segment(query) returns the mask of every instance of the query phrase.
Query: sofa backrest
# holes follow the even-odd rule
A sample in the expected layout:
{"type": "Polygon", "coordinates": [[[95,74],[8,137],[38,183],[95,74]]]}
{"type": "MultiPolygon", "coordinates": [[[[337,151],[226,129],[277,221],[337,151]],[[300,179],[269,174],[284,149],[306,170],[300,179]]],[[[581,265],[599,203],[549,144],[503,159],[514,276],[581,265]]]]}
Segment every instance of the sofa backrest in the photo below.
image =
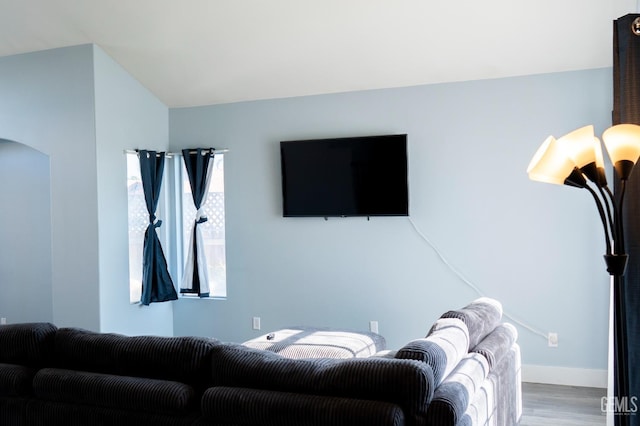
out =
{"type": "Polygon", "coordinates": [[[259,350],[238,345],[229,344],[217,346],[213,349],[213,378],[215,386],[237,387],[326,396],[390,402],[401,406],[407,418],[421,418],[425,416],[428,404],[434,393],[433,372],[428,365],[419,361],[382,358],[362,358],[340,359],[323,358],[313,359],[296,359],[286,358],[272,352],[259,350]]]}
{"type": "Polygon", "coordinates": [[[76,328],[60,328],[55,337],[55,353],[57,365],[62,368],[111,374],[177,381],[201,387],[206,386],[211,375],[211,360],[212,348],[219,343],[216,339],[189,337],[127,336],[111,333],[99,333],[76,328]]]}
{"type": "Polygon", "coordinates": [[[468,353],[469,347],[469,333],[465,323],[458,319],[454,318],[441,318],[435,322],[426,338],[416,339],[407,343],[407,344],[397,351],[395,357],[399,359],[411,359],[420,361],[430,366],[433,371],[434,377],[434,383],[436,387],[450,374],[464,356],[468,353]]]}
{"type": "Polygon", "coordinates": [[[472,349],[500,324],[503,312],[501,303],[497,300],[486,297],[482,297],[475,300],[468,305],[462,308],[444,313],[440,318],[457,318],[464,322],[468,329],[469,333],[469,348],[472,349]]]}
{"type": "Polygon", "coordinates": [[[57,330],[56,326],[50,323],[21,323],[19,324],[0,325],[0,363],[25,365],[31,367],[37,367],[44,366],[52,362],[53,348],[54,338],[57,330]]]}

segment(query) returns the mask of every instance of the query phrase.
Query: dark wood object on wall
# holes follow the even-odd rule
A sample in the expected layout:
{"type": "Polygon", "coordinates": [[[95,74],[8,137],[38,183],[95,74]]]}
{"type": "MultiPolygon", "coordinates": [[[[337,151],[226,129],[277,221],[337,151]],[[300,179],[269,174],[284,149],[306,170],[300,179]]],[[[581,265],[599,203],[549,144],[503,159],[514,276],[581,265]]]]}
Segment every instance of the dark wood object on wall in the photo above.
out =
{"type": "MultiPolygon", "coordinates": [[[[626,251],[629,255],[629,261],[625,274],[622,278],[621,306],[615,306],[624,312],[625,324],[625,338],[616,355],[616,370],[617,387],[621,387],[619,395],[627,396],[628,410],[633,408],[632,397],[640,398],[640,373],[638,369],[640,365],[640,172],[632,173],[626,184],[625,204],[623,208],[624,238],[626,251]]],[[[612,124],[628,123],[640,124],[640,14],[629,14],[614,20],[613,45],[613,78],[614,98],[612,124]]],[[[615,417],[616,425],[640,426],[640,413],[619,413],[615,417]]],[[[616,195],[619,191],[619,186],[616,179],[616,195]]],[[[635,403],[640,403],[636,398],[635,403]]]]}

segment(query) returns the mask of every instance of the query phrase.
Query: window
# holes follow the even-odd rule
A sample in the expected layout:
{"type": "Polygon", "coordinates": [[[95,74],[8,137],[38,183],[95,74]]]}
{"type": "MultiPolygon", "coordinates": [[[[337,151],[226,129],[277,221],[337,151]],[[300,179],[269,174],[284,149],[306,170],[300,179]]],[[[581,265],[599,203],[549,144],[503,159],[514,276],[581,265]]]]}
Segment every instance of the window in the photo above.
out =
{"type": "Polygon", "coordinates": [[[146,207],[138,159],[136,154],[127,154],[127,178],[128,200],[128,229],[130,297],[130,302],[135,303],[139,301],[141,296],[143,244],[144,235],[148,222],[148,215],[146,207]]]}
{"type": "MultiPolygon", "coordinates": [[[[182,278],[186,249],[196,212],[193,202],[187,174],[180,154],[166,158],[162,190],[165,199],[174,204],[165,210],[161,207],[166,203],[160,202],[157,215],[163,222],[161,227],[155,229],[159,232],[171,276],[178,292],[182,278]],[[175,237],[166,238],[167,234],[175,237]]],[[[210,297],[219,298],[226,297],[225,207],[224,200],[224,161],[223,154],[216,154],[213,161],[213,171],[204,210],[208,220],[200,225],[204,239],[210,285],[210,297]]],[[[148,223],[148,214],[146,208],[138,158],[135,153],[127,153],[128,224],[129,254],[130,303],[139,303],[141,295],[143,239],[148,223]]],[[[198,297],[189,295],[181,295],[181,297],[198,297]]]]}
{"type": "MultiPolygon", "coordinates": [[[[206,200],[204,204],[205,215],[208,220],[200,225],[203,236],[207,261],[210,290],[210,297],[226,297],[226,265],[225,242],[225,214],[224,191],[224,162],[222,154],[216,154],[213,161],[213,170],[206,200]]],[[[184,165],[181,161],[182,210],[182,229],[177,240],[182,242],[182,253],[186,253],[189,242],[189,235],[191,231],[196,213],[195,207],[193,203],[191,189],[184,165]]],[[[179,265],[184,265],[184,259],[180,260],[179,265]]],[[[188,297],[198,297],[189,295],[188,297]]]]}

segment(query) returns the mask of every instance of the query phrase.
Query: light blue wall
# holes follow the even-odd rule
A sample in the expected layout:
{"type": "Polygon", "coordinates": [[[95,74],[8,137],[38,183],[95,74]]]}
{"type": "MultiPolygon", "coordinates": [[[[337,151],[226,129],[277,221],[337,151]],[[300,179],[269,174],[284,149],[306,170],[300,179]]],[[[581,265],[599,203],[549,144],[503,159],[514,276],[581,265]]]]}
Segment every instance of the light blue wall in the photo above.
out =
{"type": "Polygon", "coordinates": [[[0,210],[0,317],[7,318],[10,322],[53,321],[51,297],[52,293],[51,276],[51,225],[50,202],[50,169],[48,156],[22,144],[0,139],[0,198],[3,206],[0,210]],[[38,238],[27,238],[33,235],[38,238]]]}
{"type": "Polygon", "coordinates": [[[606,369],[608,280],[602,258],[604,251],[597,213],[587,192],[570,188],[529,182],[525,170],[532,155],[549,133],[558,136],[592,122],[599,134],[608,126],[612,99],[610,68],[587,71],[241,103],[170,110],[170,145],[173,150],[198,146],[228,147],[232,151],[225,156],[228,300],[182,300],[174,307],[175,333],[214,336],[227,341],[241,341],[286,325],[300,324],[366,329],[370,320],[377,320],[390,348],[397,348],[409,340],[423,336],[439,314],[470,302],[478,295],[451,271],[415,229],[410,220],[436,245],[448,262],[486,294],[502,301],[506,311],[544,334],[551,331],[559,333],[560,347],[550,350],[545,339],[519,325],[524,364],[606,369]],[[409,141],[410,218],[337,219],[283,218],[281,211],[279,140],[370,135],[407,132],[409,141]],[[263,331],[251,331],[251,316],[261,316],[263,331]]]}
{"type": "MultiPolygon", "coordinates": [[[[547,134],[559,136],[582,125],[594,123],[599,134],[608,126],[611,106],[610,68],[516,78],[307,97],[169,110],[169,145],[172,150],[198,146],[230,147],[231,151],[226,157],[228,300],[182,300],[173,305],[174,334],[206,335],[239,342],[262,332],[251,331],[251,316],[261,316],[264,332],[294,323],[365,329],[369,320],[377,320],[392,349],[425,333],[438,314],[476,298],[476,294],[450,270],[406,218],[282,219],[278,141],[288,139],[397,133],[409,133],[411,219],[453,266],[487,294],[503,301],[506,311],[542,332],[559,332],[561,347],[549,350],[544,339],[519,325],[524,362],[530,364],[605,369],[606,361],[607,289],[600,224],[589,196],[579,190],[530,182],[524,172],[530,158],[547,134]]],[[[145,308],[127,305],[124,234],[124,148],[167,146],[166,109],[93,45],[75,47],[0,58],[0,137],[30,146],[49,156],[51,180],[51,312],[55,324],[133,333],[170,333],[170,305],[145,308]]]]}
{"type": "Polygon", "coordinates": [[[101,330],[129,334],[148,334],[173,335],[173,318],[172,303],[153,304],[147,307],[129,304],[128,243],[127,224],[126,157],[123,151],[137,148],[166,151],[168,146],[168,108],[98,47],[94,46],[93,53],[95,80],[96,135],[98,190],[100,305],[101,330]]]}
{"type": "MultiPolygon", "coordinates": [[[[49,156],[51,180],[51,292],[42,295],[49,298],[54,322],[60,326],[76,326],[99,330],[98,275],[98,228],[97,213],[93,71],[91,46],[85,45],[0,58],[0,137],[32,147],[49,156]]],[[[24,235],[25,240],[39,238],[38,233],[26,231],[24,235]]],[[[37,311],[24,314],[36,318],[41,317],[37,311]]]]}
{"type": "MultiPolygon", "coordinates": [[[[0,314],[11,322],[48,320],[59,326],[71,326],[130,334],[154,334],[171,335],[173,331],[172,307],[170,303],[143,308],[129,304],[128,282],[126,160],[123,150],[139,147],[161,149],[168,147],[168,108],[112,60],[98,46],[85,45],[0,58],[0,139],[12,140],[41,151],[50,166],[50,214],[43,210],[44,218],[30,216],[34,226],[22,228],[20,244],[27,245],[42,241],[43,249],[49,246],[49,257],[36,266],[21,258],[19,262],[26,268],[19,277],[0,266],[0,314]],[[34,283],[33,274],[42,272],[42,283],[34,283]],[[24,292],[16,294],[15,287],[28,284],[24,292]],[[5,305],[22,308],[18,316],[5,305]],[[37,293],[38,299],[29,304],[23,302],[37,293]],[[43,274],[47,261],[50,269],[43,274]],[[41,228],[49,222],[48,231],[41,228]]],[[[16,249],[14,241],[3,237],[0,241],[0,253],[9,254],[16,249]]],[[[3,211],[28,202],[26,191],[23,198],[4,204],[3,211]]],[[[3,150],[0,155],[13,165],[18,165],[19,157],[3,150]]],[[[49,175],[49,168],[37,171],[49,175]]]]}

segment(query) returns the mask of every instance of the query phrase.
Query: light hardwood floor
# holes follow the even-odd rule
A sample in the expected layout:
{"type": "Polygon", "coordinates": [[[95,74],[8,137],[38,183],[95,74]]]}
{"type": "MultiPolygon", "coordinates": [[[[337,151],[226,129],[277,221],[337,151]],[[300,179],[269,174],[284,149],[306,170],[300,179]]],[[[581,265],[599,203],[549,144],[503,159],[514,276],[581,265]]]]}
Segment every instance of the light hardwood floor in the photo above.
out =
{"type": "Polygon", "coordinates": [[[519,426],[604,426],[607,419],[601,410],[601,398],[606,395],[606,389],[524,383],[522,387],[523,393],[523,414],[519,426]]]}

